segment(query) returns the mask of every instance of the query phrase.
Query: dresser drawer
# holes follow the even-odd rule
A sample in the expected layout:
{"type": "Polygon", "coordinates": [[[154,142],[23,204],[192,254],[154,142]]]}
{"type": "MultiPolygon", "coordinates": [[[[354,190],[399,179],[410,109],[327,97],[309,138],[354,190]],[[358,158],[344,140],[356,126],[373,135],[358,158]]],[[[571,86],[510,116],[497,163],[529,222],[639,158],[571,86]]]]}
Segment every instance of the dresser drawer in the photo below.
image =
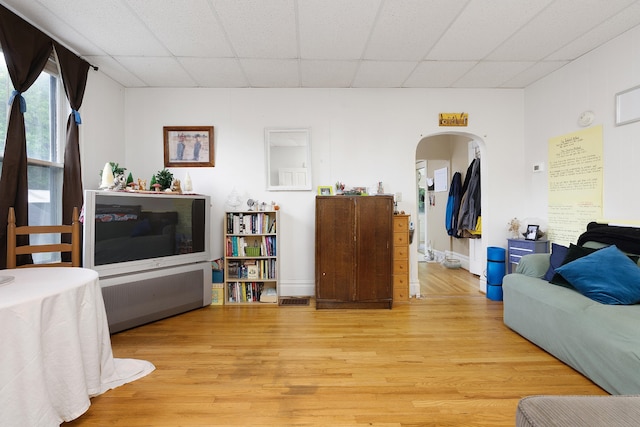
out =
{"type": "Polygon", "coordinates": [[[393,276],[393,289],[394,301],[409,301],[409,283],[408,274],[398,274],[393,276]]]}
{"type": "Polygon", "coordinates": [[[536,253],[549,253],[549,242],[545,240],[540,240],[534,241],[518,239],[508,239],[508,243],[507,258],[508,262],[507,269],[507,273],[511,273],[513,270],[513,266],[518,264],[523,256],[536,253]]]}
{"type": "Polygon", "coordinates": [[[392,259],[397,260],[408,260],[409,257],[408,248],[407,246],[396,246],[395,245],[393,254],[394,258],[392,259]]]}
{"type": "Polygon", "coordinates": [[[393,224],[394,232],[408,232],[408,222],[407,220],[403,218],[397,217],[397,220],[393,221],[393,224]]]}
{"type": "Polygon", "coordinates": [[[408,274],[409,272],[409,264],[408,260],[394,260],[393,263],[393,274],[408,274]]]}
{"type": "Polygon", "coordinates": [[[405,302],[409,301],[408,288],[407,290],[403,289],[398,289],[394,288],[393,293],[393,301],[394,303],[399,302],[405,302]]]}
{"type": "Polygon", "coordinates": [[[407,287],[408,290],[409,283],[408,274],[394,274],[393,277],[393,285],[394,289],[398,287],[407,287]]]}
{"type": "Polygon", "coordinates": [[[397,232],[393,233],[393,239],[394,246],[405,246],[409,244],[409,233],[407,232],[397,232]]]}

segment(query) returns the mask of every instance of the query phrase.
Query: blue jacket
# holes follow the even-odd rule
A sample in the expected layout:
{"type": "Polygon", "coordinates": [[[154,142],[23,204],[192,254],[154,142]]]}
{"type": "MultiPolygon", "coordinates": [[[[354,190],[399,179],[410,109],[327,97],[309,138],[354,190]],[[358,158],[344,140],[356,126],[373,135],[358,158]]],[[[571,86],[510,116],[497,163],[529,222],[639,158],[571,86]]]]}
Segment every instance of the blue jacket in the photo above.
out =
{"type": "Polygon", "coordinates": [[[446,210],[445,227],[447,230],[447,234],[451,236],[455,236],[457,232],[458,213],[459,211],[462,195],[462,187],[461,172],[455,172],[453,176],[448,197],[446,210]]]}

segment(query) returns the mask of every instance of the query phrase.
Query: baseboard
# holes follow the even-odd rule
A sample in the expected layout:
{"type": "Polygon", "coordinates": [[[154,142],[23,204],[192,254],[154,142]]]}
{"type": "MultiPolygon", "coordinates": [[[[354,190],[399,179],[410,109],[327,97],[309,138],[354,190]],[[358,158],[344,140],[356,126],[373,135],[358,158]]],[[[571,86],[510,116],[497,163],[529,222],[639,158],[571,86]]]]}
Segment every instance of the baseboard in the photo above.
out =
{"type": "Polygon", "coordinates": [[[279,292],[280,297],[287,296],[294,297],[315,296],[315,281],[301,280],[279,280],[279,292]]]}

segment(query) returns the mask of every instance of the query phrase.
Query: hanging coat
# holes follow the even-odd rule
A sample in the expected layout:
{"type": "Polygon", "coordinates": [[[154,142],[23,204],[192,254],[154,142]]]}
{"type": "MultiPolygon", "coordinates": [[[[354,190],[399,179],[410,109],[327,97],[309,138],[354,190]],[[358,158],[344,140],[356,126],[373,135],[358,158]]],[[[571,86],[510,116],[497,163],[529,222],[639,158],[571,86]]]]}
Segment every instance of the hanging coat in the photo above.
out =
{"type": "Polygon", "coordinates": [[[457,230],[458,215],[462,193],[462,181],[460,172],[455,172],[452,179],[449,193],[447,201],[445,222],[445,226],[448,235],[453,236],[456,234],[457,230]]]}
{"type": "Polygon", "coordinates": [[[465,185],[463,185],[463,196],[459,212],[458,221],[458,230],[457,235],[460,237],[471,237],[467,230],[475,230],[477,224],[478,218],[481,214],[481,199],[480,170],[480,159],[476,157],[469,166],[465,180],[465,185]]]}

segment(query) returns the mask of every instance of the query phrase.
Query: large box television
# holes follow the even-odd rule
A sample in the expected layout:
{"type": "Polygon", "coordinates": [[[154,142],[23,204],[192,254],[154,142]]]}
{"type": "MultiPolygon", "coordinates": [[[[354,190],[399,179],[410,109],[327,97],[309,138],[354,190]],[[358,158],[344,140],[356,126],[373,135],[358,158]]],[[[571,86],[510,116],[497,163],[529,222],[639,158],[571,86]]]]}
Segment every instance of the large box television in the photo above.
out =
{"type": "Polygon", "coordinates": [[[85,190],[83,259],[84,267],[96,270],[102,278],[170,267],[210,261],[211,257],[209,244],[210,222],[210,197],[202,195],[187,195],[160,193],[141,193],[121,191],[103,191],[85,190]]]}

